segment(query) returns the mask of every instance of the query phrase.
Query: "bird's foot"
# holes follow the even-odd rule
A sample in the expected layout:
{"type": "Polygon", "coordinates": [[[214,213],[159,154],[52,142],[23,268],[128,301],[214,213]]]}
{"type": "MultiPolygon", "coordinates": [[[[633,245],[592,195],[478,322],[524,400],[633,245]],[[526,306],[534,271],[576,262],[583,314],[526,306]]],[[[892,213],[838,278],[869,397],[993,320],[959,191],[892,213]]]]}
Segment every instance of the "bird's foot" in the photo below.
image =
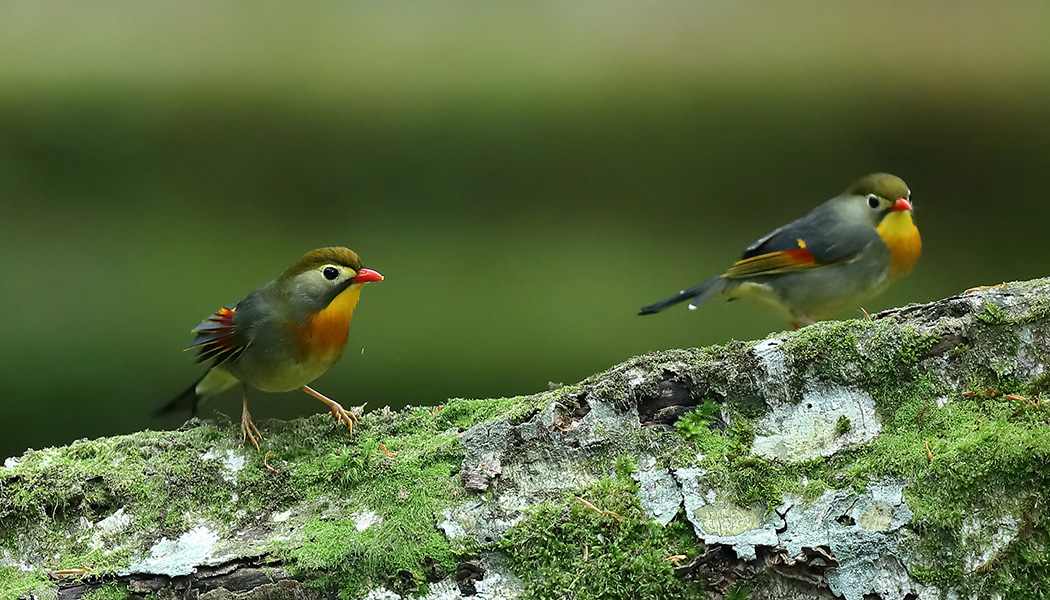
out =
{"type": "Polygon", "coordinates": [[[261,450],[259,443],[263,436],[254,423],[247,408],[247,403],[245,398],[242,408],[241,426],[242,434],[242,442],[246,442],[250,441],[255,447],[257,451],[261,450]]]}
{"type": "Polygon", "coordinates": [[[359,421],[358,417],[351,412],[344,409],[341,405],[336,402],[332,401],[330,413],[338,422],[345,422],[348,426],[352,436],[354,424],[359,421]]]}
{"type": "Polygon", "coordinates": [[[307,386],[302,386],[302,390],[320,400],[329,406],[331,415],[338,422],[342,422],[347,424],[352,435],[355,422],[359,421],[358,417],[352,412],[346,410],[338,403],[330,399],[318,392],[307,386]]]}

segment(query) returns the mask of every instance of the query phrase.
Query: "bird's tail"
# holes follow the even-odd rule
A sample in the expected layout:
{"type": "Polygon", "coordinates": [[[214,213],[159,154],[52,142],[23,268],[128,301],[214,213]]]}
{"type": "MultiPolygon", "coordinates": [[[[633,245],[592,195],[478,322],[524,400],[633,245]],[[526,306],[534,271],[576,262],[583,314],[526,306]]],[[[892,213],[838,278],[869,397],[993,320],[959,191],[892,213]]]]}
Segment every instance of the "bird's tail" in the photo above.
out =
{"type": "Polygon", "coordinates": [[[675,295],[650,305],[641,308],[639,314],[644,315],[656,313],[666,308],[691,299],[690,308],[696,308],[724,289],[727,280],[719,276],[704,281],[675,295]]]}
{"type": "Polygon", "coordinates": [[[197,387],[207,374],[207,371],[202,377],[197,380],[186,389],[152,414],[155,418],[164,415],[183,411],[188,408],[194,418],[197,415],[198,407],[201,400],[201,396],[197,394],[197,387]]]}

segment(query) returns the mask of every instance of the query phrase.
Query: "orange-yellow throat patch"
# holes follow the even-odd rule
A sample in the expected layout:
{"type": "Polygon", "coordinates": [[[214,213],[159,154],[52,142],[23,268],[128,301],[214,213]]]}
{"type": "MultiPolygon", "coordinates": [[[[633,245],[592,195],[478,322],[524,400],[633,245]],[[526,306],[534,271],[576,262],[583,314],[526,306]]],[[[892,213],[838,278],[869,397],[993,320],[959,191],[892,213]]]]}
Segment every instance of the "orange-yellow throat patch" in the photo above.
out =
{"type": "Polygon", "coordinates": [[[884,217],[877,228],[877,232],[891,251],[891,261],[888,275],[892,278],[903,276],[911,270],[921,251],[921,238],[909,211],[894,211],[884,217]]]}
{"type": "Polygon", "coordinates": [[[341,355],[348,336],[348,327],[355,307],[359,299],[362,284],[352,284],[335,298],[326,308],[311,315],[300,339],[304,351],[311,357],[328,357],[341,355]]]}

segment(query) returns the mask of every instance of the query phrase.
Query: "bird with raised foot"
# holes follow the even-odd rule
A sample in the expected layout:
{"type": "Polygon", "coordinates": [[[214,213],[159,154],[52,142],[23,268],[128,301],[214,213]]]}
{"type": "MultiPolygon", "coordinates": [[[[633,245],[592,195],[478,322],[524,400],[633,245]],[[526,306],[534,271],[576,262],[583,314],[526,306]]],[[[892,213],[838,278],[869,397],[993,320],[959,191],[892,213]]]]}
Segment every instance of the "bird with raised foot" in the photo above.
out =
{"type": "Polygon", "coordinates": [[[364,267],[359,255],[344,247],[326,247],[310,251],[290,266],[276,279],[257,288],[240,301],[219,310],[193,329],[196,336],[187,349],[197,349],[197,362],[211,361],[211,366],[200,379],[158,411],[160,415],[187,406],[195,416],[199,403],[240,383],[244,388],[241,422],[243,441],[249,441],[258,449],[262,435],[253,422],[247,406],[247,394],[249,386],[267,392],[281,392],[300,389],[325,403],[337,421],[346,423],[352,432],[357,416],[307,385],[331,368],[342,355],[348,335],[349,324],[364,284],[383,280],[382,274],[364,267]]]}

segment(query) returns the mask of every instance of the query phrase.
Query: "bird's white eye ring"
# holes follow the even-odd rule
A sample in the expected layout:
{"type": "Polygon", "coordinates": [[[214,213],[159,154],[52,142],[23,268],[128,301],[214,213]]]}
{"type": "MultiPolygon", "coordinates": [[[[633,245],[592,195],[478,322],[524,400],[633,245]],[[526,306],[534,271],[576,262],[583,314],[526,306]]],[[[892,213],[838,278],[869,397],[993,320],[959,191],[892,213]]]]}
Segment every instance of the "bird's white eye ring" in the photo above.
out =
{"type": "Polygon", "coordinates": [[[878,197],[872,194],[868,196],[868,203],[871,208],[875,209],[879,207],[880,203],[878,197]]]}
{"type": "Polygon", "coordinates": [[[339,275],[339,271],[336,267],[332,266],[327,266],[322,269],[322,275],[327,279],[331,281],[337,279],[339,275]]]}

